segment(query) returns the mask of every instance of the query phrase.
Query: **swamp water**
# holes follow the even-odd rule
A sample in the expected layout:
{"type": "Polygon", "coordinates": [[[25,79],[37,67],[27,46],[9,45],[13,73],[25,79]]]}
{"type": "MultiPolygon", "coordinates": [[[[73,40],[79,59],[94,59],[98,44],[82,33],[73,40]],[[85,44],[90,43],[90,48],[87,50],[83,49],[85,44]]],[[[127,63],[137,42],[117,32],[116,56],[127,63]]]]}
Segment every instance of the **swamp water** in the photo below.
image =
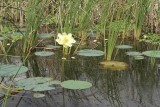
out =
{"type": "MultiPolygon", "coordinates": [[[[64,80],[82,80],[86,81],[91,82],[93,86],[91,88],[82,90],[76,90],[64,89],[57,85],[54,90],[42,92],[38,92],[46,95],[41,98],[37,98],[33,97],[34,92],[28,91],[24,91],[14,94],[8,99],[6,107],[160,107],[160,94],[159,90],[160,90],[159,84],[160,74],[159,59],[155,59],[154,67],[151,62],[153,59],[148,57],[144,57],[144,59],[140,60],[135,60],[131,57],[125,54],[126,50],[120,50],[116,58],[119,61],[125,61],[128,65],[128,69],[124,70],[113,71],[102,68],[99,65],[100,62],[103,61],[103,57],[87,57],[77,56],[68,60],[61,60],[61,56],[57,50],[54,55],[47,57],[35,56],[31,57],[28,62],[29,71],[27,72],[27,76],[36,76],[51,77],[57,80],[61,80],[63,75],[64,80]],[[62,67],[62,61],[64,62],[62,67]]],[[[13,57],[9,57],[10,62],[16,64],[16,65],[21,63],[20,59],[13,57]]],[[[15,79],[25,78],[26,74],[22,74],[15,79]]],[[[3,99],[1,99],[2,104],[3,99]]]]}

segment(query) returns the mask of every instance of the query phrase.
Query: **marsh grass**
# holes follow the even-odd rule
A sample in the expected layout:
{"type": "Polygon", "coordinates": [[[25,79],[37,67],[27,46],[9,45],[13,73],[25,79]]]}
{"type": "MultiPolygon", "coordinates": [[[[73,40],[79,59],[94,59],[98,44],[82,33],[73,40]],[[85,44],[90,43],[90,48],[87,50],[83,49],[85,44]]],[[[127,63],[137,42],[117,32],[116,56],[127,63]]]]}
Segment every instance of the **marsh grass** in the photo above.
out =
{"type": "MultiPolygon", "coordinates": [[[[97,31],[96,39],[102,37],[103,39],[102,43],[104,52],[105,52],[104,59],[111,60],[113,56],[114,48],[117,43],[118,38],[122,37],[123,39],[129,37],[139,39],[146,28],[145,33],[155,32],[158,33],[159,15],[157,7],[157,3],[150,0],[75,0],[77,1],[71,0],[28,0],[24,1],[20,0],[1,0],[0,5],[0,32],[2,33],[6,23],[18,31],[22,27],[26,27],[26,31],[23,35],[22,44],[21,50],[23,55],[27,57],[23,59],[25,65],[30,54],[32,54],[31,50],[39,44],[37,40],[37,33],[42,32],[41,29],[43,25],[46,26],[46,33],[54,31],[56,34],[64,32],[69,33],[73,33],[74,37],[80,42],[75,49],[74,54],[76,54],[76,52],[82,44],[86,41],[87,37],[87,31],[93,29],[97,31]],[[153,11],[155,15],[151,14],[153,11]],[[53,27],[54,25],[54,29],[49,29],[53,27]],[[106,43],[106,38],[108,40],[106,43]],[[151,12],[148,10],[152,10],[151,12]],[[156,4],[156,6],[153,5],[156,4]],[[151,20],[154,19],[154,21],[151,20]]],[[[1,48],[1,49],[6,56],[10,52],[2,47],[6,47],[6,43],[4,43],[1,48]]],[[[116,90],[118,88],[111,83],[108,83],[108,85],[113,85],[112,87],[116,90]]],[[[6,96],[4,106],[8,97],[6,93],[6,96]]],[[[114,96],[119,96],[116,92],[114,96]]],[[[113,74],[112,76],[114,77],[117,75],[113,74]]],[[[111,92],[110,94],[115,93],[111,92]]]]}

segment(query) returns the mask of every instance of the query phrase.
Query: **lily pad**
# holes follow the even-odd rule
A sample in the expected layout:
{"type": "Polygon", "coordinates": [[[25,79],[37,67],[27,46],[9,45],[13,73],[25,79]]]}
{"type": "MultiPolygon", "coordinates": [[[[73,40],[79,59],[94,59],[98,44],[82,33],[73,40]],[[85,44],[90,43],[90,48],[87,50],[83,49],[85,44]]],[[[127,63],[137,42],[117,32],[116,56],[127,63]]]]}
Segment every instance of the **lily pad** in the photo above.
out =
{"type": "Polygon", "coordinates": [[[24,73],[28,71],[28,68],[24,66],[18,66],[10,64],[1,64],[0,67],[0,76],[12,76],[18,74],[24,73]]]}
{"type": "Polygon", "coordinates": [[[135,61],[136,60],[140,60],[144,59],[144,56],[139,55],[141,56],[137,55],[139,56],[134,56],[135,61]]]}
{"type": "Polygon", "coordinates": [[[61,46],[48,45],[44,48],[47,49],[56,50],[60,48],[61,46]]]}
{"type": "Polygon", "coordinates": [[[24,34],[20,32],[15,32],[10,35],[12,36],[23,36],[24,34]]]}
{"type": "Polygon", "coordinates": [[[145,51],[141,53],[145,55],[147,56],[150,57],[160,58],[160,51],[155,50],[151,50],[149,51],[145,51]]]}
{"type": "Polygon", "coordinates": [[[38,93],[34,93],[33,96],[35,98],[40,98],[45,97],[45,94],[38,93]]]}
{"type": "Polygon", "coordinates": [[[59,81],[55,81],[51,79],[53,78],[43,77],[30,77],[32,78],[28,78],[26,79],[20,80],[16,83],[17,85],[17,87],[22,88],[25,90],[36,91],[43,91],[52,90],[56,88],[51,86],[51,85],[58,84],[62,83],[59,81]]]}
{"type": "Polygon", "coordinates": [[[45,51],[41,51],[39,52],[35,52],[35,55],[40,56],[41,56],[45,57],[50,56],[54,54],[53,52],[45,51]]]}
{"type": "Polygon", "coordinates": [[[41,39],[46,39],[50,38],[54,36],[54,34],[48,33],[40,33],[42,34],[38,34],[38,37],[41,39]]]}
{"type": "Polygon", "coordinates": [[[71,80],[68,80],[63,82],[62,81],[61,85],[63,88],[72,89],[74,90],[79,89],[86,89],[91,87],[93,85],[89,82],[85,81],[71,80]]]}
{"type": "Polygon", "coordinates": [[[91,56],[89,57],[94,56],[103,56],[104,54],[104,52],[99,50],[91,49],[85,49],[83,50],[79,50],[77,53],[78,55],[83,56],[89,56],[87,57],[91,56]]]}
{"type": "Polygon", "coordinates": [[[116,61],[102,61],[104,62],[100,62],[100,68],[109,70],[114,71],[120,71],[124,70],[128,68],[128,64],[124,62],[116,61]]]}
{"type": "Polygon", "coordinates": [[[128,45],[120,45],[116,46],[116,48],[123,49],[129,49],[134,48],[132,46],[128,45]]]}
{"type": "Polygon", "coordinates": [[[132,56],[137,56],[144,55],[142,53],[134,51],[129,51],[131,52],[126,52],[127,55],[132,56]]]}

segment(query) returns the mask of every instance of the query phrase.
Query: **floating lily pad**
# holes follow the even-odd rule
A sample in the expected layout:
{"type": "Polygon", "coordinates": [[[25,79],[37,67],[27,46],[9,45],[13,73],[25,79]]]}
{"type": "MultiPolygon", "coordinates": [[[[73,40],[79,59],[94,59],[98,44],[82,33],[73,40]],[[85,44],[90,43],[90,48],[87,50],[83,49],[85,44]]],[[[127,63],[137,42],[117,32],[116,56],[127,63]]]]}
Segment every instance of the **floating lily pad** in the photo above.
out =
{"type": "Polygon", "coordinates": [[[140,60],[144,59],[144,56],[138,55],[139,56],[134,56],[135,61],[136,60],[140,60]]]}
{"type": "Polygon", "coordinates": [[[36,91],[43,91],[52,90],[56,88],[51,86],[51,85],[58,84],[62,83],[59,81],[55,81],[51,79],[53,78],[43,77],[30,77],[32,78],[28,78],[26,79],[20,80],[16,83],[17,85],[17,87],[22,88],[25,90],[36,91]]]}
{"type": "Polygon", "coordinates": [[[15,32],[10,35],[12,36],[23,36],[23,33],[19,32],[15,32]]]}
{"type": "Polygon", "coordinates": [[[131,52],[126,52],[127,55],[132,56],[137,56],[144,55],[142,53],[133,51],[129,51],[131,52]]]}
{"type": "Polygon", "coordinates": [[[60,48],[61,46],[48,45],[44,48],[47,49],[56,50],[60,48]]]}
{"type": "Polygon", "coordinates": [[[104,54],[104,52],[99,50],[89,49],[85,49],[83,50],[79,50],[77,53],[78,55],[83,56],[103,56],[104,54]]]}
{"type": "Polygon", "coordinates": [[[123,49],[129,49],[134,48],[132,46],[128,45],[120,45],[116,46],[116,48],[123,49]]]}
{"type": "Polygon", "coordinates": [[[50,38],[54,36],[54,34],[48,33],[40,33],[42,34],[38,34],[38,37],[41,39],[46,39],[50,38]]]}
{"type": "Polygon", "coordinates": [[[114,71],[120,71],[124,70],[128,68],[128,64],[124,62],[114,61],[102,61],[104,62],[100,62],[100,68],[109,70],[114,71]]]}
{"type": "Polygon", "coordinates": [[[38,93],[34,93],[33,96],[35,98],[40,98],[45,97],[45,94],[38,93]]]}
{"type": "Polygon", "coordinates": [[[35,55],[40,56],[41,56],[45,57],[50,56],[54,54],[53,52],[45,51],[41,51],[39,52],[35,52],[35,55]]]}
{"type": "Polygon", "coordinates": [[[160,58],[160,51],[155,50],[151,50],[149,51],[145,51],[141,53],[145,55],[147,56],[150,57],[160,58]]]}
{"type": "Polygon", "coordinates": [[[1,64],[0,67],[0,76],[12,76],[18,74],[24,73],[28,71],[28,68],[24,66],[18,66],[10,64],[1,64]]]}
{"type": "Polygon", "coordinates": [[[75,89],[86,89],[91,87],[93,85],[89,82],[85,81],[71,80],[68,80],[63,82],[62,81],[61,86],[64,88],[77,90],[75,89]]]}

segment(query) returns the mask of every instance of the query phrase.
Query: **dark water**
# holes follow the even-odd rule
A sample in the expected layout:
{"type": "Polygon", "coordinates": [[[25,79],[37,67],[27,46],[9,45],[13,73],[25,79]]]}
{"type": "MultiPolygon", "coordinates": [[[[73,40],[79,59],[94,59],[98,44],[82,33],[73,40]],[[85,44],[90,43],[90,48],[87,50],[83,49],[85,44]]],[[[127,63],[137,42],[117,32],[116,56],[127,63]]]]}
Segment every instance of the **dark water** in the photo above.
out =
{"type": "MultiPolygon", "coordinates": [[[[10,97],[7,104],[7,107],[160,107],[160,88],[159,84],[160,74],[160,68],[156,67],[159,62],[159,58],[154,60],[147,57],[142,60],[134,60],[125,54],[122,50],[115,59],[121,61],[128,63],[129,67],[127,70],[121,71],[111,71],[99,68],[99,62],[103,61],[103,58],[95,57],[91,57],[89,58],[76,56],[76,59],[66,60],[64,64],[63,78],[67,79],[81,80],[85,80],[90,82],[94,85],[90,89],[82,90],[71,90],[63,89],[58,85],[54,91],[41,92],[46,96],[42,98],[36,98],[32,97],[33,92],[21,92],[10,97]],[[150,63],[154,61],[156,63],[150,63]]],[[[28,76],[46,76],[52,77],[57,80],[61,80],[62,78],[61,72],[62,68],[61,56],[57,52],[54,56],[48,57],[42,57],[34,56],[28,61],[28,65],[30,69],[28,76]]],[[[11,62],[17,64],[21,63],[16,61],[12,59],[11,62]]]]}

